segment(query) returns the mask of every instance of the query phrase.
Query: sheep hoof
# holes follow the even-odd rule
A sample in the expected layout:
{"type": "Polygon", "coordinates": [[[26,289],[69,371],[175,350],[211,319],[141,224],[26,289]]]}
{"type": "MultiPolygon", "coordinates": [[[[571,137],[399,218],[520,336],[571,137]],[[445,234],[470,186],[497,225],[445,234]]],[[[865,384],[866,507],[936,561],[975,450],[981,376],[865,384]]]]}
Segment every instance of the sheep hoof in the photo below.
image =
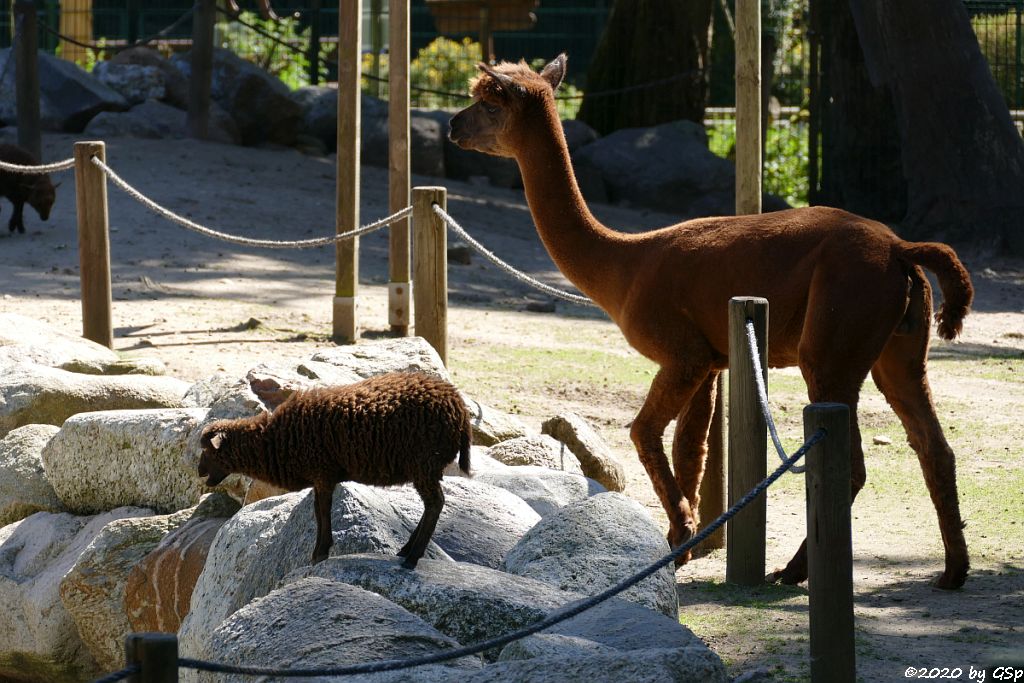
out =
{"type": "Polygon", "coordinates": [[[408,557],[402,562],[401,566],[405,569],[410,570],[414,570],[418,562],[418,558],[409,558],[408,557]]]}
{"type": "Polygon", "coordinates": [[[327,552],[322,554],[314,554],[311,559],[311,564],[315,565],[321,562],[326,559],[328,556],[327,552]]]}

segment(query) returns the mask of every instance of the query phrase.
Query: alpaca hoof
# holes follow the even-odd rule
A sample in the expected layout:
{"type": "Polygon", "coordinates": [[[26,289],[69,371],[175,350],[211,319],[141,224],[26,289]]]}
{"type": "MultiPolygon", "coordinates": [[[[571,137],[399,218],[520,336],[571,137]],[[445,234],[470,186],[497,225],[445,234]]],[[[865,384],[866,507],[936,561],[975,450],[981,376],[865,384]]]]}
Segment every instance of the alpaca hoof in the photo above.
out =
{"type": "Polygon", "coordinates": [[[807,579],[806,573],[802,574],[788,568],[779,569],[768,574],[765,579],[766,583],[774,584],[793,585],[797,585],[803,582],[807,579]]]}
{"type": "Polygon", "coordinates": [[[692,558],[692,551],[687,551],[675,559],[675,566],[680,567],[688,563],[692,558]]]}
{"type": "Polygon", "coordinates": [[[956,590],[962,588],[966,580],[967,574],[967,568],[953,571],[950,570],[944,571],[938,578],[933,581],[933,585],[939,589],[948,590],[956,590]]]}

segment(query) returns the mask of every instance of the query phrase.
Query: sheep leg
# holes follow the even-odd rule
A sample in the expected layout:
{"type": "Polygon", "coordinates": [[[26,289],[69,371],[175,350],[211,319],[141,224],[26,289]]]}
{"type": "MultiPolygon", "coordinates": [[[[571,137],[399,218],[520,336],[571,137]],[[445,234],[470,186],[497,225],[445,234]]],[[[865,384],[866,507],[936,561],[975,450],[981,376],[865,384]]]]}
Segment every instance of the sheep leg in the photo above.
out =
{"type": "Polygon", "coordinates": [[[21,233],[25,233],[25,229],[23,221],[23,216],[24,202],[12,201],[13,209],[13,213],[9,222],[9,231],[12,233],[16,232],[21,233]]]}
{"type": "Polygon", "coordinates": [[[411,534],[409,539],[402,548],[398,551],[397,556],[400,557],[407,557],[410,549],[417,535],[420,531],[421,527],[421,523],[418,523],[411,534]]]}
{"type": "Polygon", "coordinates": [[[440,481],[434,480],[427,482],[415,483],[414,485],[424,502],[424,512],[408,544],[407,553],[401,566],[407,569],[413,569],[423,554],[434,533],[444,502],[444,496],[440,481]]]}
{"type": "Polygon", "coordinates": [[[333,544],[331,513],[332,508],[333,486],[314,486],[314,508],[317,525],[317,538],[311,560],[313,564],[319,563],[328,557],[329,550],[333,544]]]}

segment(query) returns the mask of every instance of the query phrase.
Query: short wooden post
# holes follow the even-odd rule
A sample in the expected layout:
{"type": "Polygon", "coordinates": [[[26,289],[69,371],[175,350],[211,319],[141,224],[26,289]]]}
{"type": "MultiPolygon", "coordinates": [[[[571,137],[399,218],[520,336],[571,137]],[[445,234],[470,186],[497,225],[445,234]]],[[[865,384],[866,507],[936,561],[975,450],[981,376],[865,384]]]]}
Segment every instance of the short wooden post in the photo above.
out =
{"type": "Polygon", "coordinates": [[[735,13],[736,154],[736,215],[761,213],[762,196],[761,73],[761,0],[736,0],[735,13]]]}
{"type": "Polygon", "coordinates": [[[106,175],[90,161],[94,156],[105,162],[105,145],[102,141],[77,142],[74,147],[78,231],[83,327],[83,337],[113,349],[110,259],[106,175]]]}
{"type": "MultiPolygon", "coordinates": [[[[389,211],[393,213],[410,206],[410,168],[409,9],[409,0],[390,0],[389,5],[389,194],[389,211]]],[[[391,224],[389,235],[389,322],[393,335],[407,336],[410,322],[411,287],[410,266],[410,234],[408,218],[391,224]]]]}
{"type": "Polygon", "coordinates": [[[16,19],[15,49],[9,52],[8,59],[15,59],[16,101],[16,115],[18,144],[33,154],[36,159],[42,160],[41,148],[40,89],[38,67],[38,36],[36,6],[32,0],[15,0],[14,11],[16,19]]]}
{"type": "MultiPolygon", "coordinates": [[[[758,403],[753,366],[749,352],[745,326],[747,319],[753,319],[764,378],[767,383],[767,341],[768,301],[762,298],[752,297],[733,297],[729,304],[729,353],[728,498],[730,506],[766,477],[767,425],[758,403]]],[[[742,585],[758,585],[765,581],[766,496],[761,496],[752,502],[727,524],[727,558],[726,581],[742,585]]]]}
{"type": "MultiPolygon", "coordinates": [[[[93,39],[93,0],[62,0],[60,4],[59,33],[79,43],[90,44],[93,39]]],[[[88,52],[86,48],[76,43],[61,39],[59,45],[61,58],[69,62],[81,64],[87,59],[88,52]]]]}
{"type": "Polygon", "coordinates": [[[187,127],[191,136],[198,139],[206,139],[208,135],[210,102],[212,83],[214,28],[216,17],[216,0],[197,0],[193,20],[192,46],[190,67],[189,98],[187,118],[187,127]]]}
{"type": "MultiPolygon", "coordinates": [[[[359,228],[360,144],[360,104],[362,0],[351,0],[339,3],[338,85],[336,216],[336,232],[340,234],[359,228]]],[[[336,242],[336,286],[333,304],[333,338],[340,342],[354,342],[358,336],[356,297],[358,286],[358,238],[336,242]]]]}
{"type": "Polygon", "coordinates": [[[827,431],[826,437],[809,450],[806,456],[807,536],[811,680],[815,683],[853,683],[856,679],[853,601],[851,514],[850,414],[847,405],[834,403],[817,403],[804,408],[804,433],[807,440],[821,427],[827,431]]]}
{"type": "MultiPolygon", "coordinates": [[[[716,384],[716,394],[713,416],[708,437],[708,453],[705,463],[705,469],[700,490],[699,516],[703,527],[719,517],[726,510],[725,440],[724,436],[724,387],[723,374],[719,374],[716,384]]],[[[720,528],[704,541],[700,546],[703,551],[725,548],[725,528],[720,528]]]]}
{"type": "Polygon", "coordinates": [[[178,642],[175,633],[149,633],[133,633],[126,636],[125,643],[126,665],[138,665],[140,670],[129,679],[133,683],[178,683],[178,642]]]}
{"type": "Polygon", "coordinates": [[[311,85],[315,86],[319,84],[320,72],[320,49],[321,29],[320,25],[322,4],[321,0],[311,0],[308,14],[310,18],[310,27],[309,44],[307,52],[308,68],[308,78],[311,85]]]}
{"type": "Polygon", "coordinates": [[[446,189],[442,187],[418,187],[413,189],[414,262],[413,266],[414,320],[416,334],[429,342],[438,353],[443,363],[447,366],[447,250],[446,246],[447,226],[433,211],[432,206],[436,204],[446,211],[446,189]]]}

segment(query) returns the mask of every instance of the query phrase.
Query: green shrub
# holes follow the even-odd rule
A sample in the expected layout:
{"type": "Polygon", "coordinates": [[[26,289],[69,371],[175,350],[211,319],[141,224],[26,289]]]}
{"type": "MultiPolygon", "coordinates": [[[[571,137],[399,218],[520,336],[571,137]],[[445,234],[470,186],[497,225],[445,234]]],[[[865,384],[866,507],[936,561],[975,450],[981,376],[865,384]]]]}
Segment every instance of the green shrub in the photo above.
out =
{"type": "MultiPolygon", "coordinates": [[[[273,36],[275,40],[260,34],[239,22],[231,21],[221,21],[216,24],[215,43],[222,47],[230,50],[240,57],[257,65],[280,79],[292,90],[309,84],[309,62],[307,56],[309,45],[308,30],[298,30],[298,17],[283,17],[278,20],[262,20],[254,12],[241,12],[240,19],[247,24],[252,25],[273,36]],[[280,43],[286,43],[290,48],[280,43]]],[[[326,77],[326,67],[320,63],[321,81],[326,77]]]]}

